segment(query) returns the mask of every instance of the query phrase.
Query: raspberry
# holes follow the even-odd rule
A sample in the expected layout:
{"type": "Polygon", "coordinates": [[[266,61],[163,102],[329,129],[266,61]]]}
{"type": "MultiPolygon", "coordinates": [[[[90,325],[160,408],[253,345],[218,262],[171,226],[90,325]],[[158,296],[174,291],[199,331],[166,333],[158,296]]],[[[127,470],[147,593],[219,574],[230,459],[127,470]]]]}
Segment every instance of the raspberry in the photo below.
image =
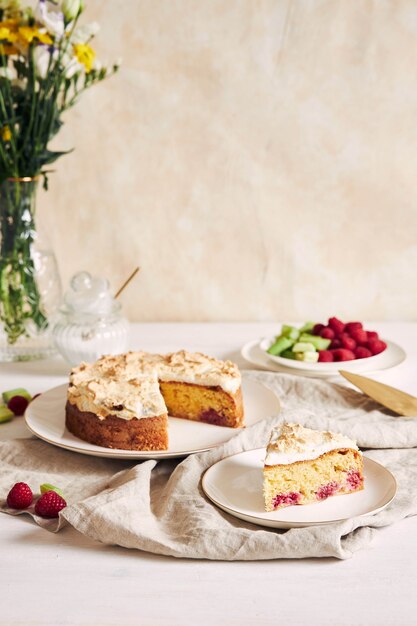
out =
{"type": "Polygon", "coordinates": [[[379,340],[379,336],[377,332],[373,331],[367,331],[367,334],[368,340],[379,340]]]}
{"type": "Polygon", "coordinates": [[[335,335],[335,334],[334,330],[328,327],[325,327],[321,330],[320,335],[322,337],[328,339],[334,339],[335,335]]]}
{"type": "Polygon", "coordinates": [[[354,352],[357,359],[367,358],[372,356],[372,355],[371,351],[367,348],[363,346],[358,346],[354,352]]]}
{"type": "Polygon", "coordinates": [[[332,351],[328,350],[319,350],[318,354],[319,354],[318,362],[333,362],[334,359],[332,351]]]}
{"type": "Polygon", "coordinates": [[[358,345],[362,345],[366,343],[368,339],[367,333],[365,330],[361,329],[355,329],[350,332],[350,336],[355,340],[358,345]]]}
{"type": "Polygon", "coordinates": [[[313,327],[312,333],[313,335],[320,336],[321,331],[325,328],[325,325],[318,323],[313,327]]]}
{"type": "Polygon", "coordinates": [[[33,499],[33,494],[29,486],[26,483],[20,482],[14,485],[10,491],[7,497],[7,503],[8,507],[15,509],[22,510],[29,507],[32,503],[33,499]]]}
{"type": "Polygon", "coordinates": [[[335,317],[329,318],[328,325],[337,334],[338,334],[344,331],[345,327],[345,323],[335,317]]]}
{"type": "Polygon", "coordinates": [[[40,516],[46,518],[57,518],[60,511],[67,506],[66,501],[58,494],[54,491],[48,491],[41,496],[36,503],[35,508],[35,513],[40,516]]]}
{"type": "Polygon", "coordinates": [[[375,339],[367,342],[365,347],[369,349],[371,351],[372,355],[376,355],[382,352],[387,348],[387,344],[384,342],[380,340],[375,340],[375,339]]]}
{"type": "Polygon", "coordinates": [[[340,348],[332,351],[333,353],[334,361],[346,361],[353,360],[355,359],[355,355],[351,350],[345,349],[340,348]]]}
{"type": "Polygon", "coordinates": [[[330,345],[330,349],[337,349],[342,347],[342,344],[340,339],[336,337],[336,338],[332,340],[330,345]]]}
{"type": "Polygon", "coordinates": [[[17,416],[23,415],[29,403],[29,401],[24,396],[16,395],[11,398],[7,404],[7,407],[17,416]]]}
{"type": "Polygon", "coordinates": [[[344,337],[340,340],[341,346],[341,347],[349,350],[354,351],[357,346],[355,339],[351,337],[344,337]]]}
{"type": "Polygon", "coordinates": [[[350,333],[354,330],[359,330],[363,328],[363,326],[361,322],[348,322],[345,327],[346,332],[350,333]]]}

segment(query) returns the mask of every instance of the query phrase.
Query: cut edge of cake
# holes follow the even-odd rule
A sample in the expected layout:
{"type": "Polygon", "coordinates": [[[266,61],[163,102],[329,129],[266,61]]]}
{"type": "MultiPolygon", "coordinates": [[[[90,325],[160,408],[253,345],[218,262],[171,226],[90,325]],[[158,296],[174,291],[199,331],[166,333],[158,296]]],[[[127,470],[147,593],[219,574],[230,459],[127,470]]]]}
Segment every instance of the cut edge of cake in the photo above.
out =
{"type": "Polygon", "coordinates": [[[270,440],[267,448],[263,474],[263,491],[266,511],[271,512],[287,506],[317,503],[335,495],[351,494],[364,488],[363,455],[353,440],[341,434],[328,431],[319,431],[303,427],[301,424],[284,423],[272,429],[270,440]]]}

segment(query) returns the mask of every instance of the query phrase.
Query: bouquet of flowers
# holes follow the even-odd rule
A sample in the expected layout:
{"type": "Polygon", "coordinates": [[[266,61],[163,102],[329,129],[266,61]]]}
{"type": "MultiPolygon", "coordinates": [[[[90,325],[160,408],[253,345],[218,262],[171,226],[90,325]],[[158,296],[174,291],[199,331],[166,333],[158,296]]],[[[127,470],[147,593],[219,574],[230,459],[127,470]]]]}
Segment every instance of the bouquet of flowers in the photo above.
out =
{"type": "Polygon", "coordinates": [[[119,66],[102,67],[97,59],[91,42],[98,30],[98,24],[78,24],[84,7],[82,0],[40,0],[35,8],[16,0],[0,0],[0,266],[0,321],[11,345],[21,336],[27,335],[28,321],[40,330],[46,325],[46,318],[36,280],[30,249],[35,228],[32,202],[36,180],[43,175],[45,188],[47,183],[48,166],[67,152],[50,150],[49,144],[62,126],[64,113],[76,103],[82,92],[116,72],[119,66]]]}

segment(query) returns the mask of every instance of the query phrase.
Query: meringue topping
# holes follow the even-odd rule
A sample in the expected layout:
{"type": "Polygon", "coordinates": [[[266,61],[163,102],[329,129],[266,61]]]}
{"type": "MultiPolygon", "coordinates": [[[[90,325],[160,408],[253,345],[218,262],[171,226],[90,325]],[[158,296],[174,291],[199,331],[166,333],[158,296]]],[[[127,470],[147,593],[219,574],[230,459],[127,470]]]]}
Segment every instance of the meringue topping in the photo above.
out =
{"type": "Polygon", "coordinates": [[[337,449],[351,449],[358,450],[356,443],[349,438],[341,434],[328,431],[318,431],[306,428],[299,424],[289,423],[283,423],[283,424],[273,428],[267,449],[265,461],[265,465],[269,466],[290,464],[299,461],[315,459],[327,452],[337,449]]]}

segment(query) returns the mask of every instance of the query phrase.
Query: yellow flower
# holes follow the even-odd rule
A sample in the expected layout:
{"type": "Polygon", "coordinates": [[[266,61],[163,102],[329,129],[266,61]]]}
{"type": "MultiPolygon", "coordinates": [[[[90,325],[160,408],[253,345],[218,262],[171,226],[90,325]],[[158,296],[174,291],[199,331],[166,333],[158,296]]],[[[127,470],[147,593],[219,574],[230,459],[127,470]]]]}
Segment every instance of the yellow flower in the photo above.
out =
{"type": "Polygon", "coordinates": [[[96,56],[96,54],[92,47],[88,44],[75,44],[73,47],[75,55],[77,59],[80,64],[84,65],[86,73],[90,73],[93,68],[94,61],[96,56]]]}
{"type": "Polygon", "coordinates": [[[37,26],[21,26],[18,30],[20,38],[22,39],[25,44],[31,44],[33,41],[35,39],[44,44],[52,44],[53,41],[49,34],[45,32],[41,32],[37,26]]]}
{"type": "Polygon", "coordinates": [[[16,41],[18,36],[17,34],[18,20],[6,20],[1,22],[0,23],[0,40],[6,41],[11,43],[16,41]]]}
{"type": "Polygon", "coordinates": [[[9,142],[12,136],[10,129],[8,125],[5,125],[2,129],[1,127],[0,133],[1,139],[5,142],[9,142]]]}

